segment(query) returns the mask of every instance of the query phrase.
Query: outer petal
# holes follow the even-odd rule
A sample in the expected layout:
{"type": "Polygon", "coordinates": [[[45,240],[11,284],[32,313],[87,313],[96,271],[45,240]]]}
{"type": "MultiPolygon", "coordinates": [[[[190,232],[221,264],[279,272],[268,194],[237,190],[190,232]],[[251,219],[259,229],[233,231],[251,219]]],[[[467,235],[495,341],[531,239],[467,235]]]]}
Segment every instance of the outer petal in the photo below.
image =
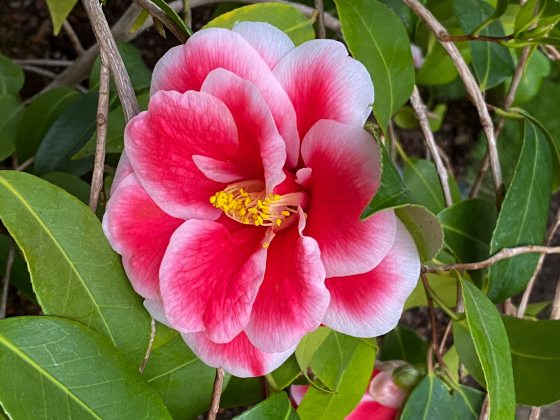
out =
{"type": "Polygon", "coordinates": [[[273,75],[269,67],[256,51],[241,35],[229,30],[218,28],[210,28],[199,31],[190,38],[186,44],[172,48],[162,58],[155,67],[152,80],[151,93],[155,94],[158,90],[174,90],[180,92],[200,89],[208,74],[213,70],[221,68],[231,71],[243,79],[253,82],[261,92],[271,110],[280,133],[287,144],[288,160],[289,165],[293,166],[297,165],[297,149],[299,145],[299,140],[295,123],[295,112],[291,102],[287,95],[273,75]]]}
{"type": "MultiPolygon", "coordinates": [[[[270,108],[254,84],[237,76],[232,72],[222,69],[216,69],[209,74],[202,86],[201,90],[209,93],[223,102],[232,114],[238,130],[239,148],[239,167],[244,168],[249,179],[262,179],[264,174],[267,186],[267,191],[271,192],[273,188],[284,180],[285,176],[282,171],[286,160],[286,146],[276,127],[270,108]]],[[[299,153],[295,149],[292,153],[299,153]]]]}
{"type": "Polygon", "coordinates": [[[349,124],[362,126],[369,115],[373,106],[374,94],[373,85],[368,72],[361,63],[348,56],[348,52],[342,43],[332,40],[311,40],[297,47],[282,58],[274,69],[274,73],[288,94],[295,108],[298,122],[298,129],[300,137],[304,137],[308,130],[318,121],[322,119],[330,119],[349,124]]]}
{"type": "Polygon", "coordinates": [[[189,92],[182,94],[175,92],[159,92],[151,98],[148,111],[140,114],[127,125],[125,133],[125,147],[129,160],[140,183],[156,203],[169,214],[185,219],[190,218],[201,218],[216,219],[221,212],[209,203],[209,197],[222,189],[223,185],[209,179],[197,168],[191,157],[196,154],[209,157],[223,162],[234,161],[238,153],[237,131],[233,118],[224,104],[207,93],[199,92],[189,92]]]}
{"type": "Polygon", "coordinates": [[[396,420],[400,409],[398,408],[388,407],[381,404],[368,398],[364,398],[356,407],[344,420],[396,420]]]}
{"type": "Polygon", "coordinates": [[[264,61],[268,64],[270,68],[273,68],[279,60],[295,47],[292,41],[285,33],[274,26],[263,22],[240,22],[235,24],[232,30],[240,35],[257,51],[264,61]]]}
{"type": "Polygon", "coordinates": [[[266,230],[253,227],[245,227],[232,233],[221,223],[201,220],[189,220],[179,227],[172,237],[160,269],[160,289],[166,316],[172,326],[182,332],[193,332],[206,331],[210,340],[219,343],[229,342],[243,330],[249,321],[250,312],[259,287],[263,280],[266,263],[266,250],[262,244],[266,230]]]}
{"type": "Polygon", "coordinates": [[[305,225],[305,216],[300,211],[300,223],[277,233],[269,248],[265,278],[253,306],[250,321],[245,331],[250,341],[259,348],[265,351],[280,351],[285,350],[297,344],[305,334],[314,330],[320,325],[329,303],[329,293],[325,286],[325,271],[320,258],[318,243],[312,238],[300,234],[305,225]]]}
{"type": "Polygon", "coordinates": [[[332,121],[322,120],[310,130],[302,145],[302,156],[305,163],[312,171],[306,183],[310,193],[310,200],[307,209],[308,216],[305,234],[316,239],[321,250],[321,255],[326,269],[327,277],[360,274],[369,271],[378,264],[391,248],[394,241],[396,229],[396,219],[392,211],[381,212],[362,222],[359,215],[372,198],[378,187],[380,179],[380,161],[379,150],[373,139],[365,130],[332,121]]]}
{"type": "Polygon", "coordinates": [[[182,334],[184,340],[196,355],[206,364],[213,367],[222,367],[228,372],[235,376],[242,377],[253,377],[266,375],[281,365],[295,350],[295,346],[287,351],[276,353],[266,353],[253,346],[244,333],[242,333],[236,337],[230,342],[223,344],[217,344],[208,339],[204,333],[195,333],[193,334],[182,334]]]}
{"type": "Polygon", "coordinates": [[[162,211],[150,198],[140,185],[133,174],[129,174],[126,178],[121,181],[109,201],[103,220],[103,229],[111,245],[115,251],[122,255],[123,266],[135,291],[147,299],[159,299],[159,279],[158,272],[172,233],[182,224],[183,220],[174,218],[162,211]]]}
{"type": "Polygon", "coordinates": [[[331,302],[323,323],[335,330],[357,337],[375,337],[386,333],[395,327],[400,317],[406,300],[416,285],[420,271],[420,262],[418,252],[414,242],[410,235],[402,223],[398,220],[396,240],[393,247],[389,253],[377,267],[365,274],[347,277],[336,277],[327,279],[326,283],[331,295],[331,302]]]}

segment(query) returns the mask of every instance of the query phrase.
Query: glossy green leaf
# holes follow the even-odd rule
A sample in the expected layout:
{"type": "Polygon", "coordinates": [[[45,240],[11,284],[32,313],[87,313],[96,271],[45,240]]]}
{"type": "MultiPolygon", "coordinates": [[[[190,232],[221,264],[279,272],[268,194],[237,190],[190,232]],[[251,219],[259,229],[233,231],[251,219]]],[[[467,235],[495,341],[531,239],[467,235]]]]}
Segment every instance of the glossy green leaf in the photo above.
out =
{"type": "Polygon", "coordinates": [[[123,271],[119,256],[113,252],[102,231],[100,222],[87,206],[64,191],[46,181],[25,173],[2,170],[0,174],[0,218],[22,251],[28,264],[37,298],[45,313],[69,318],[79,321],[95,329],[107,337],[118,348],[139,364],[144,356],[150,333],[150,318],[144,309],[140,298],[132,289],[123,271]]]}
{"type": "Polygon", "coordinates": [[[284,32],[289,36],[296,46],[304,42],[315,38],[315,34],[311,20],[301,12],[292,6],[287,4],[275,3],[270,2],[251,5],[237,8],[229,12],[220,15],[208,23],[205,27],[219,27],[231,29],[236,22],[247,21],[266,22],[278,28],[284,32]]]}
{"type": "MultiPolygon", "coordinates": [[[[436,44],[425,54],[424,61],[416,76],[416,83],[420,85],[433,86],[445,85],[452,82],[458,78],[458,74],[457,69],[441,45],[436,44]]],[[[467,46],[463,46],[463,50],[468,48],[467,46]]]]}
{"type": "Polygon", "coordinates": [[[274,394],[249,410],[236,417],[236,419],[254,420],[271,419],[298,420],[299,418],[292,406],[287,394],[283,391],[278,393],[274,394]]]}
{"type": "Polygon", "coordinates": [[[184,419],[194,419],[209,407],[215,374],[215,369],[208,367],[194,355],[177,332],[170,329],[158,323],[156,338],[151,356],[147,364],[143,375],[147,383],[160,394],[173,418],[184,419]]]}
{"type": "Polygon", "coordinates": [[[16,145],[16,153],[19,160],[23,162],[33,156],[36,152],[47,131],[54,122],[68,106],[80,96],[78,92],[69,88],[62,87],[51,89],[40,95],[24,110],[22,120],[18,127],[16,145]]]}
{"type": "Polygon", "coordinates": [[[503,320],[509,339],[512,357],[516,397],[518,403],[537,406],[550,404],[560,400],[560,387],[558,387],[558,374],[560,370],[560,320],[543,320],[535,321],[503,316],[503,320]]]}
{"type": "Polygon", "coordinates": [[[135,367],[101,335],[79,323],[65,319],[52,317],[20,317],[0,320],[0,403],[12,419],[99,419],[103,418],[134,419],[172,419],[159,396],[147,386],[135,367]]]}
{"type": "Polygon", "coordinates": [[[46,0],[46,1],[52,21],[54,34],[58,35],[61,29],[64,22],[76,4],[78,0],[46,0]]]}
{"type": "Polygon", "coordinates": [[[24,82],[24,74],[21,68],[5,56],[0,53],[0,95],[11,94],[16,96],[23,86],[24,82]]]}
{"type": "Polygon", "coordinates": [[[509,343],[507,335],[499,313],[494,305],[476,286],[466,281],[462,281],[462,291],[467,322],[477,355],[482,368],[489,397],[489,420],[502,420],[513,419],[515,415],[515,392],[509,343]]]}
{"type": "Polygon", "coordinates": [[[175,24],[183,33],[187,37],[193,34],[191,29],[186,25],[184,20],[180,17],[174,9],[170,7],[168,3],[164,0],[149,0],[154,4],[164,11],[164,12],[175,24]]]}
{"type": "Polygon", "coordinates": [[[427,262],[437,255],[441,248],[443,243],[443,232],[438,220],[432,213],[422,206],[411,205],[402,207],[395,208],[395,214],[399,217],[400,221],[404,224],[414,240],[419,252],[420,258],[422,262],[427,262]]]}
{"type": "MultiPolygon", "coordinates": [[[[549,147],[542,135],[532,124],[526,122],[523,148],[511,184],[507,192],[493,235],[491,245],[491,255],[503,248],[531,244],[540,244],[544,239],[552,180],[552,165],[549,147]]],[[[523,290],[530,278],[536,266],[539,256],[535,254],[527,254],[500,261],[492,266],[489,271],[488,295],[493,301],[498,302],[523,290]]]]}
{"type": "Polygon", "coordinates": [[[371,75],[375,88],[375,100],[373,108],[374,114],[382,129],[386,130],[390,117],[409,99],[414,83],[414,69],[408,36],[401,20],[391,9],[375,0],[335,0],[344,38],[352,55],[363,63],[371,75]]]}
{"type": "Polygon", "coordinates": [[[376,346],[371,342],[361,339],[344,335],[333,331],[322,343],[314,354],[310,364],[313,373],[334,392],[326,392],[313,387],[309,389],[298,409],[298,413],[303,420],[310,419],[320,419],[343,418],[350,413],[361,399],[370,379],[376,353],[376,346]]]}
{"type": "Polygon", "coordinates": [[[454,413],[451,404],[451,396],[448,390],[442,381],[431,372],[416,386],[407,400],[402,412],[400,420],[446,420],[454,418],[454,413]]]}
{"type": "MultiPolygon", "coordinates": [[[[431,289],[438,295],[448,307],[453,307],[456,305],[457,293],[457,279],[450,274],[443,275],[428,273],[427,276],[431,289]]],[[[405,303],[405,310],[420,306],[427,306],[427,300],[424,288],[422,283],[420,280],[417,285],[405,303]]]]}
{"type": "Polygon", "coordinates": [[[393,330],[384,336],[383,342],[380,348],[380,353],[379,360],[385,361],[394,360],[400,360],[408,362],[412,364],[421,363],[425,363],[427,356],[427,344],[415,331],[404,326],[398,326],[393,330]]]}
{"type": "Polygon", "coordinates": [[[306,373],[311,364],[311,362],[315,354],[332,332],[333,331],[326,327],[321,327],[316,330],[306,335],[299,344],[295,352],[296,359],[302,371],[306,373]]]}
{"type": "Polygon", "coordinates": [[[72,161],[71,157],[89,140],[96,127],[97,101],[97,92],[90,92],[73,102],[72,106],[66,108],[49,129],[39,147],[35,156],[34,171],[38,175],[46,173],[59,171],[72,173],[79,176],[91,169],[92,165],[92,159],[85,159],[78,161],[72,161]]]}
{"type": "Polygon", "coordinates": [[[225,408],[238,407],[244,407],[256,404],[264,398],[266,393],[262,377],[248,378],[231,377],[227,386],[222,394],[220,402],[220,406],[225,408]]]}
{"type": "MultiPolygon", "coordinates": [[[[515,99],[512,105],[515,106],[526,103],[535,97],[541,88],[543,80],[550,74],[551,66],[550,62],[546,56],[538,50],[534,50],[529,59],[515,95],[515,99]]],[[[506,87],[509,88],[511,81],[506,83],[506,87]]]]}
{"type": "Polygon", "coordinates": [[[460,420],[479,420],[481,409],[484,401],[485,395],[484,393],[475,389],[462,385],[460,385],[454,389],[452,395],[451,403],[453,410],[455,419],[460,420]]]}
{"type": "Polygon", "coordinates": [[[2,115],[0,122],[0,162],[14,153],[15,149],[16,133],[21,120],[24,109],[19,100],[16,96],[9,94],[0,95],[0,115],[2,115]]]}
{"type": "Polygon", "coordinates": [[[80,178],[70,174],[62,172],[52,172],[43,175],[42,178],[59,187],[65,190],[69,193],[77,198],[85,204],[88,204],[90,192],[90,185],[80,178]]]}
{"type": "Polygon", "coordinates": [[[283,389],[287,387],[302,373],[296,358],[292,356],[278,368],[272,372],[267,376],[267,380],[271,383],[272,386],[278,390],[283,389]]]}
{"type": "MultiPolygon", "coordinates": [[[[469,46],[471,50],[472,58],[472,62],[480,87],[483,91],[498,85],[512,75],[515,65],[507,48],[493,42],[470,42],[469,46]]],[[[493,14],[493,10],[491,6],[483,0],[454,0],[454,9],[456,14],[465,33],[469,34],[479,27],[482,22],[489,18],[493,14]]],[[[481,35],[490,36],[504,36],[504,31],[500,22],[496,21],[490,24],[480,32],[481,35]]]]}
{"type": "Polygon", "coordinates": [[[483,22],[472,32],[478,34],[485,28],[504,15],[506,12],[510,2],[509,0],[496,0],[496,4],[494,12],[483,22]]]}

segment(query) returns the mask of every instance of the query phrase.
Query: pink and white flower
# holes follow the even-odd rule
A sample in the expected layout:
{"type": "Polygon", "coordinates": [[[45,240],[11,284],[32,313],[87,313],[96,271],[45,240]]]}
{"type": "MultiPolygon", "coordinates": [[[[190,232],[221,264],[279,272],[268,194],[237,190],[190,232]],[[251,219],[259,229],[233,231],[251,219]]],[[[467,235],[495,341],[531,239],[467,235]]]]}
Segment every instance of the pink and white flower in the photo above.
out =
{"type": "Polygon", "coordinates": [[[125,134],[125,152],[118,168],[103,225],[112,247],[123,256],[123,264],[135,290],[145,298],[145,305],[153,316],[181,332],[187,344],[204,362],[239,376],[259,376],[277,368],[293,351],[302,337],[322,324],[351,335],[363,337],[379,336],[393,328],[399,319],[404,302],[416,284],[420,266],[418,254],[412,238],[391,210],[383,211],[362,222],[359,215],[377,191],[380,180],[379,148],[362,126],[371,111],[374,89],[365,67],[350,57],[342,43],[331,40],[313,40],[296,47],[284,33],[268,24],[244,22],[229,30],[213,28],[199,31],[186,44],[171,49],[154,68],[149,108],[128,123],[125,134]]]}

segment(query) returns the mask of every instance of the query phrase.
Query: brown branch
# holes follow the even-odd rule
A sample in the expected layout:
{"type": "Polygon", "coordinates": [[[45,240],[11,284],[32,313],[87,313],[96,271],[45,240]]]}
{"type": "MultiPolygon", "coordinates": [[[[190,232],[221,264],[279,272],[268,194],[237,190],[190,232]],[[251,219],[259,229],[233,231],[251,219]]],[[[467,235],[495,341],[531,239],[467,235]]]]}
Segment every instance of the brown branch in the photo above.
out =
{"type": "Polygon", "coordinates": [[[89,206],[94,213],[96,212],[100,193],[103,187],[103,182],[104,168],[106,149],[106,141],[109,106],[110,74],[108,59],[104,51],[101,50],[98,106],[96,119],[97,129],[97,136],[95,156],[91,187],[89,201],[89,206]]]}
{"type": "Polygon", "coordinates": [[[98,0],[82,0],[85,9],[93,29],[96,39],[99,44],[101,49],[107,57],[111,72],[114,78],[117,90],[124,113],[127,122],[139,112],[139,107],[130,79],[116,45],[116,43],[102,10],[101,5],[98,0]]]}
{"type": "Polygon", "coordinates": [[[17,171],[23,171],[29,167],[34,161],[34,157],[31,157],[18,166],[14,168],[17,171]]]}
{"type": "Polygon", "coordinates": [[[29,65],[49,67],[67,67],[73,64],[73,61],[69,60],[45,59],[12,59],[13,62],[19,65],[29,65]]]}
{"type": "Polygon", "coordinates": [[[217,415],[219,410],[220,401],[222,390],[224,378],[224,371],[221,367],[216,369],[216,373],[211,400],[211,403],[208,415],[208,420],[216,420],[217,415]]]}
{"type": "Polygon", "coordinates": [[[73,28],[70,23],[66,20],[63,23],[63,28],[78,56],[83,54],[85,50],[73,28]]]}
{"type": "Polygon", "coordinates": [[[495,36],[473,35],[452,35],[445,33],[440,38],[442,42],[456,42],[477,41],[492,42],[499,43],[507,41],[514,39],[514,35],[512,34],[504,36],[495,36]]]}
{"type": "Polygon", "coordinates": [[[446,42],[442,40],[449,36],[448,32],[432,14],[429,10],[424,7],[418,0],[403,0],[406,5],[432,30],[454,63],[477,110],[483,130],[487,138],[491,165],[496,192],[497,202],[500,205],[505,192],[499,160],[494,132],[494,126],[483,96],[480,91],[475,79],[455,44],[451,42],[446,42]]]}
{"type": "Polygon", "coordinates": [[[143,373],[151,355],[156,335],[157,329],[157,325],[155,319],[151,318],[151,323],[150,338],[149,340],[147,349],[143,360],[139,368],[139,371],[142,375],[143,373]]]}
{"type": "Polygon", "coordinates": [[[326,36],[325,26],[324,11],[323,1],[321,0],[315,0],[315,10],[316,8],[318,14],[317,25],[317,37],[323,40],[326,36]]]}
{"type": "Polygon", "coordinates": [[[160,8],[154,3],[148,0],[133,0],[136,4],[144,9],[155,19],[163,24],[176,38],[181,43],[185,43],[188,37],[168,15],[160,8]]]}
{"type": "Polygon", "coordinates": [[[468,263],[445,264],[432,266],[428,265],[422,265],[422,273],[428,273],[445,272],[455,270],[461,271],[474,270],[478,270],[486,268],[502,260],[511,258],[520,255],[530,253],[553,254],[560,254],[560,246],[554,247],[531,245],[512,248],[504,248],[489,258],[479,262],[468,263]]]}
{"type": "Polygon", "coordinates": [[[10,280],[13,264],[15,257],[15,248],[12,240],[10,240],[7,260],[6,264],[5,273],[2,280],[2,295],[0,303],[0,319],[4,319],[6,317],[8,296],[10,280]]]}
{"type": "Polygon", "coordinates": [[[51,79],[55,79],[57,76],[57,74],[51,71],[38,67],[31,65],[30,65],[24,64],[26,65],[21,65],[21,68],[26,71],[32,73],[46,77],[51,79]]]}
{"type": "Polygon", "coordinates": [[[432,132],[429,123],[426,111],[426,109],[416,85],[415,85],[411,96],[410,101],[420,125],[420,126],[428,147],[433,158],[437,171],[444,195],[447,208],[453,204],[448,181],[448,175],[442,160],[432,132]]]}
{"type": "Polygon", "coordinates": [[[438,337],[436,316],[432,297],[431,293],[431,289],[428,282],[427,277],[423,272],[421,278],[424,288],[427,300],[431,326],[432,336],[432,347],[438,363],[440,367],[444,367],[445,365],[439,350],[438,337]]]}

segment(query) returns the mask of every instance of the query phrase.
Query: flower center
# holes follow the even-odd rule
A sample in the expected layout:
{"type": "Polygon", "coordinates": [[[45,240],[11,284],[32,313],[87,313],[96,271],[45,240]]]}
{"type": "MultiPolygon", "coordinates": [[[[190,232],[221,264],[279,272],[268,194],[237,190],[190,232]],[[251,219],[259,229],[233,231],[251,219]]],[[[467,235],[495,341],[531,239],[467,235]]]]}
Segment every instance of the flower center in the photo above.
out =
{"type": "Polygon", "coordinates": [[[228,217],[241,223],[249,225],[272,227],[279,228],[294,214],[298,212],[298,206],[302,204],[305,193],[301,192],[290,193],[282,195],[272,193],[268,194],[264,191],[264,183],[261,181],[250,180],[232,184],[210,197],[210,203],[215,207],[222,210],[228,217]]]}

